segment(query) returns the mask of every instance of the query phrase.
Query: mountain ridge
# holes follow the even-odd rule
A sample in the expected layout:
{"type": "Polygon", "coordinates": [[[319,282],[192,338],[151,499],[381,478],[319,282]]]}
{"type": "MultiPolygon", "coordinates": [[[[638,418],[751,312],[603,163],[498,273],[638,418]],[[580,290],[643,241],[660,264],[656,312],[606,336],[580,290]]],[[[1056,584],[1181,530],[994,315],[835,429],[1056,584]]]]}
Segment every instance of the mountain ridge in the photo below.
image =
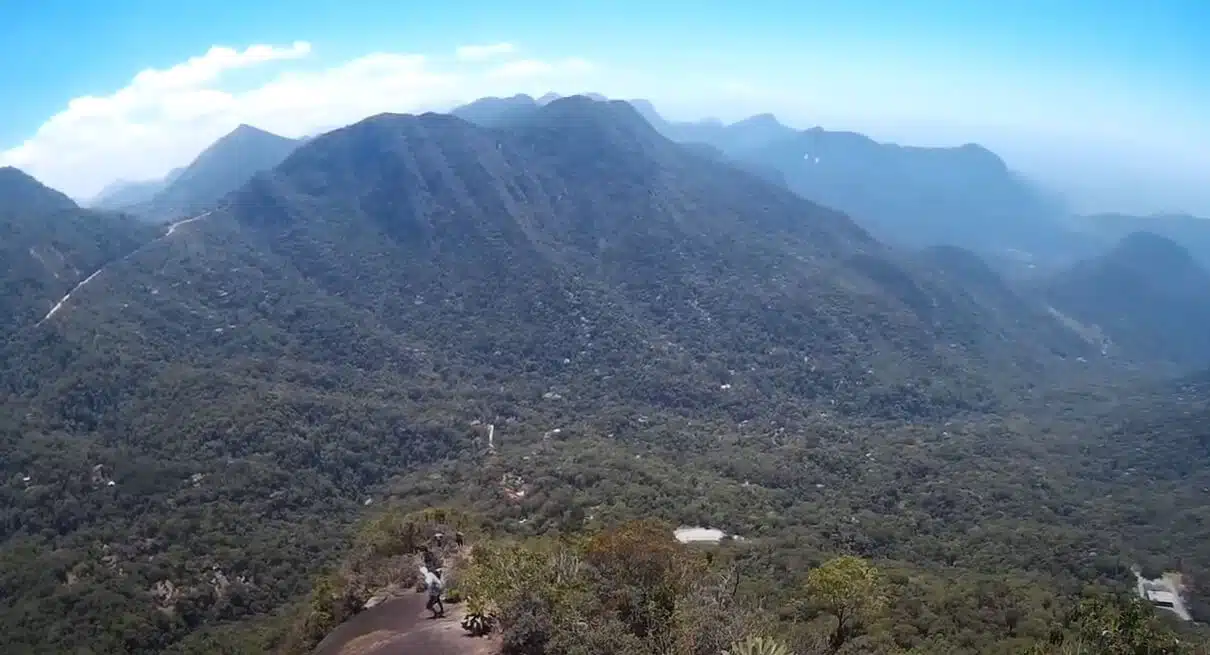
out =
{"type": "Polygon", "coordinates": [[[1116,213],[1075,216],[1071,221],[1073,228],[1097,240],[1102,247],[1112,248],[1118,241],[1134,231],[1145,231],[1160,235],[1177,242],[1192,253],[1206,267],[1210,267],[1210,219],[1186,214],[1159,214],[1144,216],[1116,213]]]}
{"type": "Polygon", "coordinates": [[[191,216],[214,206],[228,193],[237,189],[257,173],[268,170],[279,164],[299,145],[299,141],[282,137],[246,124],[242,124],[211,144],[177,174],[168,176],[165,184],[143,203],[122,208],[149,220],[164,222],[191,216]]]}
{"type": "MultiPolygon", "coordinates": [[[[784,125],[772,114],[762,113],[729,124],[718,121],[679,122],[664,119],[650,100],[627,100],[658,132],[679,143],[703,143],[718,149],[738,167],[778,181],[809,200],[844,211],[885,241],[910,247],[953,245],[1002,256],[1009,250],[1025,252],[1041,262],[1066,261],[1080,239],[1067,228],[1064,206],[1008,167],[1001,157],[981,145],[969,143],[953,147],[923,147],[881,143],[856,132],[830,131],[818,126],[801,131],[784,125]]],[[[508,101],[511,114],[531,112],[538,103],[516,95],[508,101]]]]}
{"type": "Polygon", "coordinates": [[[1210,325],[1210,271],[1200,265],[1188,250],[1170,239],[1150,232],[1132,232],[1121,239],[1109,252],[1080,262],[1044,282],[1044,293],[1059,310],[1103,331],[1122,349],[1142,356],[1163,359],[1188,370],[1210,364],[1210,334],[1203,326],[1210,325]]]}
{"type": "Polygon", "coordinates": [[[32,176],[16,167],[0,167],[0,196],[3,200],[0,206],[0,212],[10,214],[78,209],[78,205],[66,195],[42,183],[32,176]]]}

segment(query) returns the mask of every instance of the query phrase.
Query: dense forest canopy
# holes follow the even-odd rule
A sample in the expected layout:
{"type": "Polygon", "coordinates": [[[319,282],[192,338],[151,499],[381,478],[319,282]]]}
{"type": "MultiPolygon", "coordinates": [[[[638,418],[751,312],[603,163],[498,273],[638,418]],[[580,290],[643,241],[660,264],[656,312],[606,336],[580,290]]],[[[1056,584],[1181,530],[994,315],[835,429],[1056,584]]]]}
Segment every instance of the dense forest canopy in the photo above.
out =
{"type": "MultiPolygon", "coordinates": [[[[708,150],[671,141],[630,104],[575,97],[545,102],[487,103],[457,115],[379,115],[297,145],[265,138],[280,163],[216,195],[223,200],[161,226],[79,207],[20,173],[0,171],[4,328],[0,350],[0,646],[12,652],[244,653],[306,648],[384,589],[408,583],[416,521],[394,512],[439,507],[491,557],[466,562],[467,581],[531,652],[640,652],[709,634],[710,649],[765,638],[793,652],[1063,652],[1097,624],[1133,625],[1108,652],[1132,652],[1139,634],[1200,644],[1200,628],[1121,599],[1135,588],[1134,565],[1150,576],[1179,571],[1193,618],[1210,621],[1209,398],[1195,321],[1169,342],[1156,343],[1197,294],[1205,271],[1175,243],[1134,237],[1043,284],[1007,281],[975,253],[950,245],[912,252],[882,244],[854,218],[810,201],[713,144],[708,150]],[[525,561],[539,572],[554,557],[586,562],[566,588],[541,588],[525,598],[493,581],[492,561],[525,561]],[[708,554],[671,540],[672,526],[717,528],[737,537],[708,554]],[[1168,267],[1151,267],[1134,295],[1104,296],[1158,251],[1168,267]],[[647,582],[628,579],[634,561],[654,562],[647,582]],[[518,616],[545,630],[538,639],[517,635],[518,616]],[[632,608],[634,588],[657,595],[632,608]],[[584,615],[604,621],[583,634],[584,615]]],[[[778,135],[766,120],[752,122],[761,139],[778,135]]]]}

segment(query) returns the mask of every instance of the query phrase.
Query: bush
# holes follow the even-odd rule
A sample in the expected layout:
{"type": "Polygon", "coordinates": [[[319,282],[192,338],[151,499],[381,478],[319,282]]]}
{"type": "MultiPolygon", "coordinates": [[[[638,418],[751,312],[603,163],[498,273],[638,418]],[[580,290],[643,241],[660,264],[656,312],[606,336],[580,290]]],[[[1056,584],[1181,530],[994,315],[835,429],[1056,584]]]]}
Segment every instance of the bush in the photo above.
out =
{"type": "Polygon", "coordinates": [[[545,655],[547,646],[555,629],[555,623],[549,603],[533,594],[526,594],[502,609],[502,615],[508,617],[508,622],[504,625],[502,651],[504,655],[545,655]]]}

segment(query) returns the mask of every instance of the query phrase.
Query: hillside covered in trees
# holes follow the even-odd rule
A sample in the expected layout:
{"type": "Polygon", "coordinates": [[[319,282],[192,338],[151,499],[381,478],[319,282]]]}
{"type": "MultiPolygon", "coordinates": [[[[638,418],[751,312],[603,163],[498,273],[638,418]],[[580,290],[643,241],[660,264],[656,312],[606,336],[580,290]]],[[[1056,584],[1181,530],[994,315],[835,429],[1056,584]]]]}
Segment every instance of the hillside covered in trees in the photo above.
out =
{"type": "MultiPolygon", "coordinates": [[[[618,564],[593,550],[638,548],[634,557],[665,557],[658,577],[685,611],[708,611],[729,570],[744,571],[729,637],[768,636],[796,649],[824,633],[822,649],[1018,652],[1075,630],[1065,613],[1086,593],[1114,595],[1132,589],[1134,563],[1148,571],[1180,570],[1198,619],[1208,617],[1207,422],[1197,377],[1172,388],[1147,377],[1172,362],[1151,361],[1146,350],[1121,357],[1073,326],[1046,299],[1008,285],[975,255],[952,246],[920,253],[894,250],[875,239],[848,216],[809,201],[726,158],[669,141],[628,104],[571,97],[474,125],[453,115],[380,115],[307,141],[269,170],[200,213],[162,227],[82,210],[29,186],[6,200],[5,301],[19,318],[3,336],[0,411],[0,648],[22,652],[264,652],[289,647],[308,604],[343,581],[341,564],[379,543],[355,526],[384,508],[456,507],[474,516],[483,551],[538,563],[553,548],[594,568],[575,584],[630,585],[618,564]],[[828,561],[877,570],[879,612],[858,631],[827,637],[828,608],[810,607],[828,561]],[[667,526],[710,526],[740,537],[706,561],[668,538],[667,526]],[[58,251],[71,263],[71,276],[30,254],[58,251]]],[[[605,617],[597,652],[666,643],[637,628],[622,599],[603,609],[551,588],[539,608],[605,617]]],[[[564,631],[553,643],[585,643],[586,634],[564,631]]],[[[678,616],[669,626],[715,619],[678,616]]],[[[375,579],[361,579],[358,594],[374,590],[375,579]]]]}

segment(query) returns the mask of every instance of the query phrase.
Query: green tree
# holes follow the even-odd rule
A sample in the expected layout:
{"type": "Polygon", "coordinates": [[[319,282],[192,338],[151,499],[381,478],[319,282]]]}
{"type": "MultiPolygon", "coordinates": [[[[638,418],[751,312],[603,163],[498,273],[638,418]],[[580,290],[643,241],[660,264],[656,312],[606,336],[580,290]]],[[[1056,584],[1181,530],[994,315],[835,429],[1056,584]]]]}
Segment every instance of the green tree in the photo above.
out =
{"type": "Polygon", "coordinates": [[[828,561],[808,574],[806,586],[810,602],[837,619],[837,624],[830,637],[830,644],[833,650],[838,650],[867,623],[879,615],[885,607],[886,599],[881,572],[866,560],[853,556],[842,556],[828,561]]]}
{"type": "Polygon", "coordinates": [[[587,544],[585,560],[589,565],[601,600],[607,609],[616,613],[634,635],[647,639],[658,633],[667,634],[679,599],[689,590],[690,586],[704,571],[704,560],[692,557],[687,548],[675,540],[669,527],[658,522],[642,520],[629,522],[595,536],[587,544]]]}
{"type": "Polygon", "coordinates": [[[1082,653],[1096,653],[1100,655],[1175,655],[1191,652],[1172,631],[1161,624],[1155,614],[1155,610],[1137,598],[1123,599],[1107,596],[1098,596],[1083,600],[1068,618],[1066,631],[1057,629],[1049,644],[1037,646],[1031,651],[1032,655],[1064,655],[1082,653]]]}

